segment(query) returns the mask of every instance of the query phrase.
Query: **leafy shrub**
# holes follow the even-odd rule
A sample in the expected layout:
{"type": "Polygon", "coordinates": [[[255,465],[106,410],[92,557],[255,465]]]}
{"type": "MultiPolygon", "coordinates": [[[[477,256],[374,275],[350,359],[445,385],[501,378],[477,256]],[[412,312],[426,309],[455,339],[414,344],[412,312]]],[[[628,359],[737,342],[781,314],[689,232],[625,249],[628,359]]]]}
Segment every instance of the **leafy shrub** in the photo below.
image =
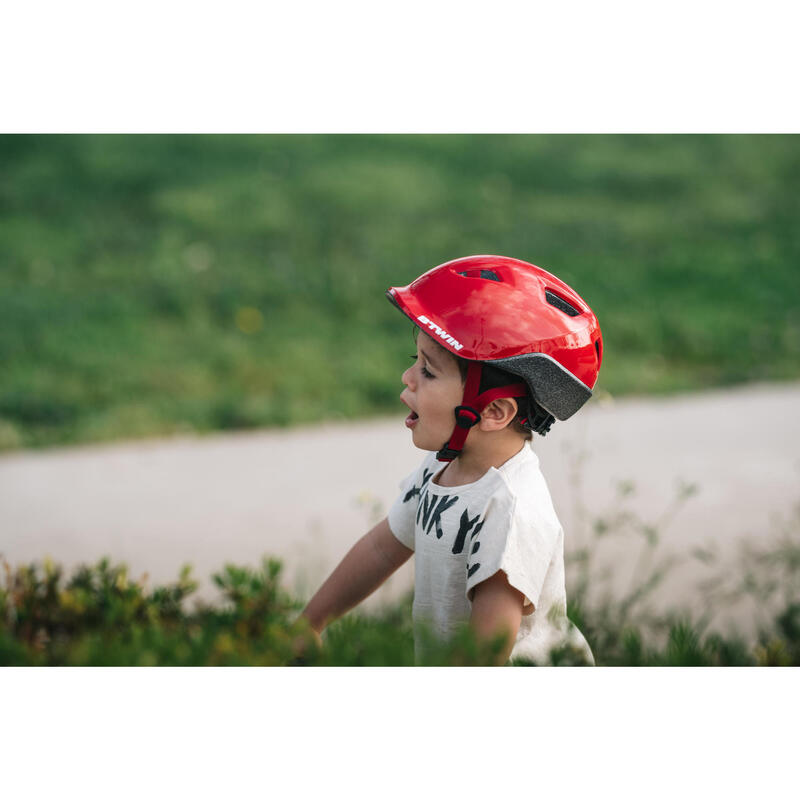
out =
{"type": "MultiPolygon", "coordinates": [[[[12,568],[4,561],[4,581],[0,591],[0,665],[148,666],[243,665],[276,666],[412,666],[415,662],[409,597],[372,615],[351,614],[329,626],[321,652],[313,646],[304,620],[297,619],[301,604],[280,587],[281,563],[265,559],[259,569],[227,565],[213,578],[223,597],[215,606],[197,601],[190,610],[187,602],[197,587],[186,566],[175,582],[148,590],[144,580],[130,580],[126,567],[103,560],[92,566],[79,566],[67,581],[60,566],[48,561],[12,568]]],[[[572,606],[569,612],[590,640],[598,665],[663,666],[800,665],[800,602],[795,601],[780,609],[770,626],[761,630],[756,643],[748,645],[743,639],[704,632],[703,623],[686,618],[645,620],[623,617],[609,605],[592,608],[572,606]],[[660,634],[660,644],[647,643],[660,634]]],[[[479,644],[466,626],[446,644],[427,633],[422,665],[470,666],[491,663],[501,643],[479,644]]],[[[569,650],[551,653],[553,665],[580,664],[569,650]]]]}
{"type": "Polygon", "coordinates": [[[65,584],[61,567],[48,562],[23,566],[13,570],[5,563],[5,585],[0,591],[0,603],[6,611],[0,623],[0,662],[7,664],[58,665],[273,665],[287,663],[292,657],[293,626],[288,622],[299,606],[279,586],[280,563],[267,560],[256,570],[228,565],[213,578],[223,595],[222,604],[213,607],[199,602],[188,612],[186,602],[197,586],[185,566],[176,582],[147,591],[144,581],[130,581],[126,567],[103,560],[96,565],[79,567],[65,584]]]}
{"type": "MultiPolygon", "coordinates": [[[[373,616],[350,615],[331,626],[322,653],[312,647],[306,622],[297,618],[302,605],[280,587],[281,563],[266,558],[259,569],[229,565],[212,577],[223,597],[217,605],[198,602],[189,610],[187,601],[197,587],[185,566],[176,582],[148,590],[144,580],[132,581],[125,565],[112,565],[105,559],[92,566],[79,566],[66,582],[62,568],[48,560],[14,568],[4,561],[4,582],[0,592],[0,665],[86,665],[90,666],[299,665],[353,666],[360,665],[414,665],[414,651],[409,602],[394,605],[373,616]]],[[[498,651],[499,643],[481,646],[465,630],[448,644],[433,641],[423,664],[487,664],[498,651]]]]}
{"type": "MultiPolygon", "coordinates": [[[[175,582],[148,589],[145,580],[131,580],[126,567],[103,560],[92,566],[80,566],[66,579],[62,567],[49,560],[13,568],[4,560],[0,596],[0,665],[233,665],[386,666],[437,665],[466,666],[494,663],[502,642],[478,643],[466,624],[447,642],[439,641],[431,630],[421,630],[421,653],[415,657],[410,595],[372,614],[352,613],[328,626],[321,651],[315,646],[306,621],[298,618],[303,603],[281,587],[281,562],[265,558],[258,569],[228,564],[212,578],[222,597],[216,604],[189,600],[198,587],[186,565],[175,582]]],[[[645,520],[625,508],[625,499],[635,492],[633,483],[622,483],[611,513],[587,522],[589,540],[567,558],[568,616],[586,636],[598,665],[673,666],[800,665],[800,504],[774,537],[759,546],[743,543],[737,564],[719,564],[714,550],[698,548],[693,555],[717,573],[700,583],[704,611],[700,616],[674,604],[660,612],[651,605],[653,594],[680,562],[659,552],[660,535],[697,487],[681,486],[672,504],[654,521],[645,520]],[[612,537],[635,537],[643,543],[633,572],[637,579],[626,592],[615,591],[602,564],[603,550],[612,537]],[[756,631],[721,634],[710,626],[717,609],[736,610],[740,619],[756,616],[756,631]],[[749,602],[750,613],[738,613],[749,602]]],[[[581,665],[578,653],[564,649],[551,652],[552,665],[581,665]]]]}
{"type": "MultiPolygon", "coordinates": [[[[629,480],[620,483],[610,512],[590,520],[586,508],[581,504],[579,472],[584,454],[578,453],[575,460],[577,517],[587,522],[576,532],[585,544],[567,557],[568,615],[588,639],[598,664],[628,666],[721,666],[800,665],[800,503],[789,518],[779,522],[776,535],[740,542],[738,557],[724,564],[715,546],[695,548],[690,557],[704,564],[712,574],[700,581],[691,595],[701,599],[701,612],[693,612],[672,599],[668,607],[659,611],[653,595],[685,560],[660,550],[662,534],[699,487],[681,483],[671,503],[651,521],[627,509],[625,500],[634,494],[637,486],[629,480]],[[602,569],[603,550],[612,538],[623,538],[629,554],[639,542],[640,548],[632,570],[635,579],[626,591],[614,590],[611,571],[602,569]],[[740,620],[755,620],[754,630],[731,628],[724,636],[712,625],[722,613],[737,614],[740,620]]],[[[565,654],[551,653],[554,664],[565,654]]]]}

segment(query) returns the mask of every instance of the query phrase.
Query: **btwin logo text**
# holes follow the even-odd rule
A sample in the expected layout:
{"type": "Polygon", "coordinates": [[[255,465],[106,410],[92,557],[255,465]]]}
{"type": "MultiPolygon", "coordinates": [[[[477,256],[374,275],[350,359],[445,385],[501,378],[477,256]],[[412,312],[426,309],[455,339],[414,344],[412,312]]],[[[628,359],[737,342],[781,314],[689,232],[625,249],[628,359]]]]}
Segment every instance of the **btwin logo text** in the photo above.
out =
{"type": "Polygon", "coordinates": [[[450,344],[457,350],[462,350],[463,345],[455,339],[444,330],[421,314],[417,319],[423,325],[428,326],[430,330],[435,332],[437,336],[448,342],[450,344]]]}

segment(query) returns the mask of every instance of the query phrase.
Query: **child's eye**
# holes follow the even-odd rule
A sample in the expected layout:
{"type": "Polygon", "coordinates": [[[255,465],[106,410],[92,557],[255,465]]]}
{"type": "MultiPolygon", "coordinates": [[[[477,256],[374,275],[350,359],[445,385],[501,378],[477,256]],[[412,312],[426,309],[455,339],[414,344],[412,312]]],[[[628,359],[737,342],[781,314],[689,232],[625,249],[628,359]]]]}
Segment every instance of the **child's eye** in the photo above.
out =
{"type": "MultiPolygon", "coordinates": [[[[435,376],[427,370],[427,368],[423,365],[421,368],[421,372],[424,378],[434,378],[435,376]]],[[[415,362],[418,358],[418,355],[414,354],[410,356],[415,362]]]]}

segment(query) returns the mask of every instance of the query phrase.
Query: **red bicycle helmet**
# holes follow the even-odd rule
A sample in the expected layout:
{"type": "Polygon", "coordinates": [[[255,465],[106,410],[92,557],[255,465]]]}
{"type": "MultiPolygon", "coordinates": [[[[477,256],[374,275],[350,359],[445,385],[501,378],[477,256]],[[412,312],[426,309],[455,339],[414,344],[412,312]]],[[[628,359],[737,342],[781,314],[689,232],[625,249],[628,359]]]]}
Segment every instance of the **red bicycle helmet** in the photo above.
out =
{"type": "Polygon", "coordinates": [[[564,282],[541,268],[517,259],[488,254],[451,260],[428,271],[406,286],[387,289],[387,298],[417,325],[453,354],[469,361],[462,404],[455,409],[456,424],[452,436],[436,457],[449,462],[459,454],[470,429],[480,420],[480,414],[489,402],[500,397],[523,397],[529,392],[533,400],[556,419],[567,420],[591,397],[602,359],[602,338],[598,321],[586,302],[564,282]],[[489,364],[521,378],[524,382],[479,392],[482,364],[489,364]]]}

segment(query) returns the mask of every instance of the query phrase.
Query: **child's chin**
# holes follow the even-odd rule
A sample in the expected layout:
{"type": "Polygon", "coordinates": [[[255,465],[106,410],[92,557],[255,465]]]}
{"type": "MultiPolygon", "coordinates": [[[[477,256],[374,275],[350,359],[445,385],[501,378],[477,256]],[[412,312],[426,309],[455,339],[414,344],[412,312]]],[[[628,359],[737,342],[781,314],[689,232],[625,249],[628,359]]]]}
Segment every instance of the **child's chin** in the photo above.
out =
{"type": "Polygon", "coordinates": [[[412,441],[415,447],[425,451],[438,451],[441,445],[434,444],[433,442],[428,440],[428,437],[420,436],[416,430],[412,430],[412,441]]]}

